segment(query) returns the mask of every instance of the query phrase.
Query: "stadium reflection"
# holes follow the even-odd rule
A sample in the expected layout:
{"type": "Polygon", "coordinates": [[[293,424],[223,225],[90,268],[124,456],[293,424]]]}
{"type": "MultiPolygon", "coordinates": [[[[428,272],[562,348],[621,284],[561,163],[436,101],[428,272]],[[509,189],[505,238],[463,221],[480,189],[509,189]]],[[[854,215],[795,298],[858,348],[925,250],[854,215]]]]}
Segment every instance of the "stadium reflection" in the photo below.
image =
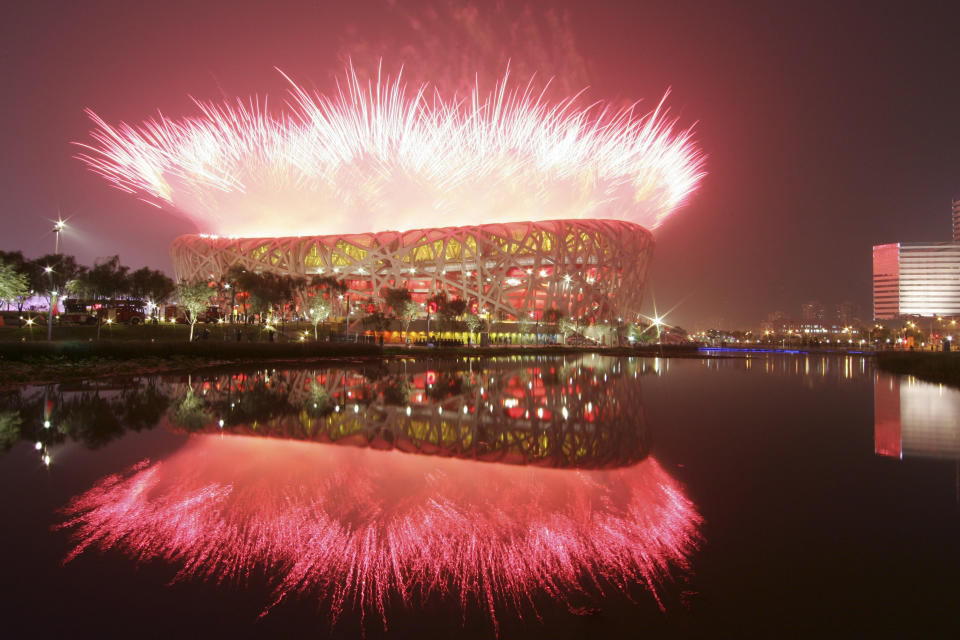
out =
{"type": "Polygon", "coordinates": [[[267,575],[272,589],[260,615],[293,598],[314,601],[333,618],[375,616],[386,627],[392,607],[422,607],[439,598],[456,604],[461,616],[485,616],[495,628],[504,615],[522,615],[552,602],[577,611],[613,589],[635,598],[638,587],[663,608],[666,585],[691,572],[689,557],[699,544],[701,517],[678,483],[650,456],[638,377],[652,368],[649,361],[585,357],[567,359],[537,358],[450,362],[398,361],[371,368],[260,371],[166,380],[169,406],[163,422],[174,431],[190,433],[183,447],[163,460],[145,460],[76,496],[64,510],[62,526],[75,542],[69,560],[89,550],[119,550],[139,562],[162,560],[175,565],[178,580],[197,579],[243,587],[253,575],[267,575]]]}
{"type": "Polygon", "coordinates": [[[481,368],[470,359],[457,362],[400,361],[373,368],[270,371],[192,378],[170,385],[174,402],[168,414],[170,427],[195,432],[219,432],[329,442],[507,463],[576,468],[620,467],[640,461],[647,453],[647,428],[636,380],[648,368],[646,361],[589,358],[583,359],[486,359],[481,368]]]}

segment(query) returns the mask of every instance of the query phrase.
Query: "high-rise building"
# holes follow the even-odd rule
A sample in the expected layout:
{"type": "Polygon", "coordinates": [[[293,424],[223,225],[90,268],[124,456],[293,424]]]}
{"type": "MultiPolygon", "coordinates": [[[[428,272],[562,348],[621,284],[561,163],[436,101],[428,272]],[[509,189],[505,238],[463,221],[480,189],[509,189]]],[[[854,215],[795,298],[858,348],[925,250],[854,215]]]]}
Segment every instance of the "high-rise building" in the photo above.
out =
{"type": "Polygon", "coordinates": [[[901,316],[915,315],[924,316],[947,315],[960,315],[960,243],[948,242],[927,243],[896,243],[873,246],[874,319],[891,319],[901,316]]]}
{"type": "Polygon", "coordinates": [[[801,305],[801,317],[804,322],[810,323],[823,324],[825,317],[825,308],[818,300],[813,300],[801,305]]]}
{"type": "Polygon", "coordinates": [[[960,198],[955,198],[952,202],[952,236],[953,242],[960,242],[960,198]]]}
{"type": "Polygon", "coordinates": [[[860,314],[858,305],[850,301],[843,301],[836,306],[836,321],[840,327],[853,326],[859,324],[860,320],[859,318],[860,314]]]}

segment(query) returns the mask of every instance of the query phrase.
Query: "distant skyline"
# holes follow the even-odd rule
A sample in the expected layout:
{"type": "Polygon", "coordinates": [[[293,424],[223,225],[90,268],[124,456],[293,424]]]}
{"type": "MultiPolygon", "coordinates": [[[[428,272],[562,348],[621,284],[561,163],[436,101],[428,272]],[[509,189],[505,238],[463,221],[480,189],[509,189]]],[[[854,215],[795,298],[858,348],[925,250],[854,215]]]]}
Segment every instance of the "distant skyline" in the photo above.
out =
{"type": "Polygon", "coordinates": [[[196,112],[188,96],[207,99],[260,94],[282,102],[287,88],[274,66],[317,88],[329,89],[348,56],[363,65],[382,56],[389,64],[406,64],[407,77],[456,84],[477,70],[485,78],[500,75],[509,60],[514,74],[552,77],[563,92],[589,85],[584,98],[622,104],[642,97],[642,109],[671,89],[669,105],[682,124],[697,122],[695,138],[707,156],[707,176],[689,204],[659,228],[646,307],[672,311],[669,320],[690,329],[718,324],[730,328],[755,326],[777,308],[789,313],[808,300],[818,299],[829,309],[848,299],[867,311],[871,302],[871,246],[880,243],[951,240],[951,198],[960,195],[960,112],[958,10],[947,5],[916,3],[899,8],[867,3],[771,3],[647,2],[640,5],[531,2],[506,8],[484,2],[321,2],[133,3],[117,2],[31,2],[5,7],[0,25],[0,77],[6,98],[0,105],[2,248],[34,256],[53,251],[52,220],[59,210],[71,220],[60,249],[85,262],[117,253],[125,264],[171,269],[167,249],[174,236],[194,231],[189,222],[112,189],[72,157],[92,127],[82,110],[90,106],[110,121],[140,122],[158,112],[181,118],[196,112]]]}

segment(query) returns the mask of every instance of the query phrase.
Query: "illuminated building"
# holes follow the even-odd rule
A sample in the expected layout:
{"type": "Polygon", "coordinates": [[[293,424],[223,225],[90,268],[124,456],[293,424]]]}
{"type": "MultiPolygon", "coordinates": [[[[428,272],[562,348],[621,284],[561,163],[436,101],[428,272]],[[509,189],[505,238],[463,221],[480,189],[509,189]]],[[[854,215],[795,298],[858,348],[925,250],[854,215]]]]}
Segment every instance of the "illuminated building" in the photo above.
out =
{"type": "Polygon", "coordinates": [[[960,199],[954,199],[952,202],[952,237],[954,242],[960,242],[960,199]]]}
{"type": "Polygon", "coordinates": [[[439,292],[467,301],[479,313],[488,313],[497,318],[523,320],[530,318],[540,319],[543,311],[554,308],[573,318],[586,317],[616,322],[619,317],[635,317],[643,296],[653,244],[652,234],[639,225],[621,220],[550,220],[359,234],[273,238],[232,238],[198,235],[181,236],[171,245],[171,255],[178,280],[218,279],[234,265],[252,271],[267,271],[294,276],[324,275],[345,281],[350,299],[377,302],[384,288],[406,287],[418,303],[439,292]]]}
{"type": "Polygon", "coordinates": [[[873,246],[873,285],[874,319],[891,319],[904,316],[960,315],[960,243],[944,242],[926,243],[896,243],[873,246]]]}
{"type": "Polygon", "coordinates": [[[844,301],[836,306],[835,311],[836,321],[840,327],[852,326],[860,324],[859,315],[860,315],[858,306],[854,303],[850,301],[844,301]]]}
{"type": "Polygon", "coordinates": [[[823,325],[825,317],[825,308],[818,300],[813,300],[801,305],[801,317],[804,323],[810,324],[823,325]]]}

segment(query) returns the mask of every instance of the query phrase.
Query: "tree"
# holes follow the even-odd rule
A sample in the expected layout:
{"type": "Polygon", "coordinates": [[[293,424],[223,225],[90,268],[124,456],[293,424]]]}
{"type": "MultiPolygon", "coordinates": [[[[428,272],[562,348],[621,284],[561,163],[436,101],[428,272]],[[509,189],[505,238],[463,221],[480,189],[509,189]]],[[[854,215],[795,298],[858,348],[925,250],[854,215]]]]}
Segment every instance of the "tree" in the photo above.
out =
{"type": "Polygon", "coordinates": [[[304,404],[304,409],[309,416],[313,418],[322,417],[332,412],[332,408],[330,405],[330,396],[325,388],[312,379],[304,404]]]}
{"type": "Polygon", "coordinates": [[[385,405],[400,406],[408,404],[412,387],[406,377],[401,375],[387,377],[381,387],[382,398],[385,405]]]}
{"type": "Polygon", "coordinates": [[[67,283],[75,279],[83,277],[86,272],[86,268],[78,264],[73,256],[62,254],[47,254],[27,263],[26,273],[30,281],[30,288],[36,292],[45,292],[52,306],[53,300],[52,292],[65,290],[67,283]]]}
{"type": "Polygon", "coordinates": [[[288,308],[295,306],[299,302],[302,306],[303,300],[303,292],[305,292],[308,280],[303,277],[283,274],[275,276],[275,284],[278,294],[279,299],[277,303],[279,307],[281,318],[286,320],[288,308]]]}
{"type": "Polygon", "coordinates": [[[483,323],[482,319],[478,315],[471,313],[467,313],[464,317],[464,321],[468,329],[471,334],[475,334],[480,327],[483,323]]]}
{"type": "Polygon", "coordinates": [[[199,431],[213,420],[213,416],[206,408],[203,398],[195,394],[192,386],[188,386],[186,392],[181,396],[173,400],[168,411],[168,417],[173,423],[183,427],[188,431],[199,431]]]}
{"type": "Polygon", "coordinates": [[[114,255],[109,258],[95,262],[94,266],[83,276],[87,281],[95,299],[113,299],[128,294],[131,288],[131,283],[129,277],[129,267],[120,264],[119,255],[114,255]]]}
{"type": "Polygon", "coordinates": [[[135,298],[145,300],[158,307],[170,299],[176,287],[174,281],[161,271],[143,267],[130,274],[129,281],[129,291],[135,298]]]}
{"type": "Polygon", "coordinates": [[[398,317],[403,328],[405,340],[408,340],[408,334],[410,323],[420,315],[420,306],[411,300],[404,304],[398,316],[398,317]]]}
{"type": "Polygon", "coordinates": [[[4,305],[8,306],[29,295],[29,282],[26,274],[20,272],[11,264],[6,264],[0,260],[0,305],[4,305]]]}
{"type": "Polygon", "coordinates": [[[331,310],[331,306],[328,300],[324,299],[318,292],[315,295],[307,300],[306,309],[307,314],[314,326],[315,336],[315,340],[318,340],[318,324],[329,317],[331,310]]]}
{"type": "Polygon", "coordinates": [[[10,450],[20,439],[21,435],[22,419],[18,411],[8,411],[0,412],[0,451],[5,452],[10,450]]]}
{"type": "Polygon", "coordinates": [[[213,292],[207,282],[181,282],[176,287],[175,297],[185,310],[185,315],[190,326],[189,341],[193,340],[195,325],[201,315],[210,305],[213,292]]]}
{"type": "MultiPolygon", "coordinates": [[[[443,309],[447,302],[446,292],[440,291],[431,296],[427,300],[427,323],[428,337],[429,337],[431,322],[431,306],[435,311],[433,312],[439,316],[441,310],[443,309]]],[[[440,322],[440,318],[437,318],[436,324],[442,331],[442,322],[440,322]]]]}
{"type": "Polygon", "coordinates": [[[22,312],[24,303],[34,292],[33,284],[35,279],[33,274],[42,272],[42,268],[24,257],[21,251],[14,251],[10,252],[0,251],[0,261],[12,267],[16,272],[24,275],[27,279],[26,290],[20,295],[16,297],[11,301],[17,305],[17,310],[22,312]]]}
{"type": "Polygon", "coordinates": [[[456,318],[463,316],[467,309],[467,301],[458,298],[456,298],[446,302],[441,308],[440,312],[446,320],[450,321],[456,318]]]}
{"type": "Polygon", "coordinates": [[[248,295],[240,297],[244,300],[244,309],[246,314],[248,305],[252,311],[264,314],[271,311],[276,307],[280,307],[280,311],[285,315],[286,304],[299,298],[302,305],[308,282],[306,279],[285,275],[278,275],[271,272],[257,273],[235,266],[223,276],[226,281],[248,295]]]}
{"type": "Polygon", "coordinates": [[[565,316],[564,312],[558,309],[554,308],[548,308],[543,313],[543,318],[545,322],[552,324],[556,324],[560,322],[565,316]]]}
{"type": "Polygon", "coordinates": [[[397,288],[386,288],[381,292],[386,305],[392,312],[395,317],[400,318],[407,303],[411,302],[412,298],[409,290],[403,287],[397,288]]]}
{"type": "Polygon", "coordinates": [[[363,326],[372,326],[375,331],[384,331],[389,327],[390,319],[381,311],[375,309],[368,313],[363,319],[363,326]]]}
{"type": "Polygon", "coordinates": [[[448,299],[445,292],[439,292],[428,299],[428,303],[435,303],[439,319],[443,321],[437,324],[441,330],[450,330],[454,328],[454,321],[465,313],[467,309],[467,301],[460,299],[448,299]]]}

